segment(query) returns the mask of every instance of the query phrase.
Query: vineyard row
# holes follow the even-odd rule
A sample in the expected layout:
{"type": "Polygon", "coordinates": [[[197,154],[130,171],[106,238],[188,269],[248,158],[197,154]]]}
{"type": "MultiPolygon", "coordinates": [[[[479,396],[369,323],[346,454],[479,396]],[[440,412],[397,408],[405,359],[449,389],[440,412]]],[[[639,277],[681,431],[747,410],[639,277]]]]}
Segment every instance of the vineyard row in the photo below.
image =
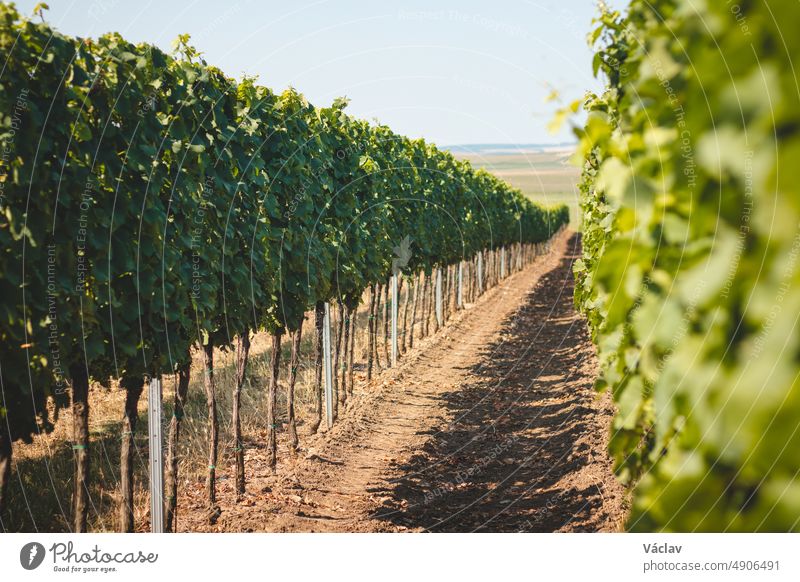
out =
{"type": "MultiPolygon", "coordinates": [[[[0,94],[2,162],[0,181],[0,371],[3,398],[0,421],[0,512],[10,474],[12,443],[52,429],[61,407],[72,406],[74,463],[73,528],[86,530],[89,464],[89,383],[117,384],[126,391],[121,458],[121,530],[133,529],[131,456],[138,404],[145,378],[177,373],[180,379],[175,409],[177,435],[193,345],[199,345],[204,357],[209,433],[208,501],[214,507],[218,440],[213,350],[237,350],[237,395],[246,375],[250,334],[263,329],[272,336],[274,358],[265,417],[270,464],[274,467],[277,448],[275,411],[281,337],[288,332],[293,346],[299,345],[304,313],[328,302],[353,311],[366,290],[387,282],[394,271],[430,274],[476,257],[515,256],[546,240],[569,220],[566,207],[547,208],[533,203],[502,181],[421,140],[404,138],[387,128],[347,116],[343,98],[324,108],[315,108],[293,89],[277,94],[249,79],[234,80],[205,62],[184,36],[178,39],[172,56],[150,45],[129,43],[116,33],[92,39],[68,38],[43,23],[21,17],[12,5],[0,4],[0,94]]],[[[295,380],[294,370],[286,382],[291,395],[295,380]]],[[[234,401],[237,440],[239,400],[234,401]]]]}

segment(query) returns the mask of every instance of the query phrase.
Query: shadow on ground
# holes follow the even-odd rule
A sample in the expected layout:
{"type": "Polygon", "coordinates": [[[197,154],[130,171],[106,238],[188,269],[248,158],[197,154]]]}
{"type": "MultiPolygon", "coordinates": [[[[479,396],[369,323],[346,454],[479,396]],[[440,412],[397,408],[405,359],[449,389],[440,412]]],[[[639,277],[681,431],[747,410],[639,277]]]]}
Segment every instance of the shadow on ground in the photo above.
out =
{"type": "Polygon", "coordinates": [[[474,381],[442,396],[442,404],[450,413],[451,422],[432,431],[425,446],[406,463],[394,468],[403,476],[393,481],[389,489],[372,490],[373,495],[389,497],[372,518],[408,527],[421,527],[430,531],[483,531],[532,532],[616,530],[623,515],[621,491],[612,474],[605,447],[612,408],[607,396],[599,399],[593,387],[597,366],[584,321],[574,310],[572,264],[580,255],[580,237],[576,234],[569,240],[567,252],[558,266],[544,275],[518,312],[504,322],[500,339],[485,348],[480,363],[469,371],[474,381]]]}

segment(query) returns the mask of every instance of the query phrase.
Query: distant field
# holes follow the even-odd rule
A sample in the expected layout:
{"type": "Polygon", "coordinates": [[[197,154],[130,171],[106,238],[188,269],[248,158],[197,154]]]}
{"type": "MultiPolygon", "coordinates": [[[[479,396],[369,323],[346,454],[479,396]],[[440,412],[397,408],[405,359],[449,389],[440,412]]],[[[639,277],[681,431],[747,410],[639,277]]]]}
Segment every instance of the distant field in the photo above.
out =
{"type": "Polygon", "coordinates": [[[456,157],[470,161],[473,166],[484,168],[518,188],[533,200],[548,204],[566,203],[569,207],[572,228],[580,229],[577,184],[580,170],[568,163],[569,151],[558,152],[504,153],[469,153],[455,152],[456,157]]]}

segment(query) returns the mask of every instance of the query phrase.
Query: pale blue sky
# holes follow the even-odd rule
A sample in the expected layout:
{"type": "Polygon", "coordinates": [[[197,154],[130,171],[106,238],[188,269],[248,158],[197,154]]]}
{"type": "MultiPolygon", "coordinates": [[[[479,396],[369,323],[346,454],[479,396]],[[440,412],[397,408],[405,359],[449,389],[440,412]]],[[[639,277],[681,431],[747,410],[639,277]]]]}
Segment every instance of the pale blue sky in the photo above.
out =
{"type": "MultiPolygon", "coordinates": [[[[473,143],[553,143],[572,139],[566,131],[553,137],[544,128],[558,104],[543,102],[553,86],[568,101],[582,96],[585,90],[599,87],[591,74],[591,54],[584,40],[596,11],[595,0],[500,0],[492,2],[472,0],[400,0],[393,2],[350,0],[254,0],[174,2],[170,0],[48,0],[47,20],[64,33],[81,36],[96,36],[113,29],[132,41],[148,41],[168,50],[176,35],[187,32],[208,61],[232,76],[257,75],[261,83],[277,90],[290,85],[303,92],[313,104],[324,105],[340,94],[351,98],[350,113],[363,118],[376,118],[406,136],[424,137],[442,145],[473,143]]],[[[17,1],[20,11],[30,14],[37,0],[17,1]]],[[[610,1],[610,5],[623,6],[624,0],[610,1]]]]}

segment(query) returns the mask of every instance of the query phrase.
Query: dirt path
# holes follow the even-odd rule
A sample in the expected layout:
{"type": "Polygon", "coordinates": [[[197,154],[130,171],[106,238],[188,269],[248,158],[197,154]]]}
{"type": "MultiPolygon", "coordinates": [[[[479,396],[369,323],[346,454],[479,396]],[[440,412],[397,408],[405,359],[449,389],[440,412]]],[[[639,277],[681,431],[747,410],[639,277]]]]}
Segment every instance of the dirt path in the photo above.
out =
{"type": "Polygon", "coordinates": [[[187,487],[179,511],[180,531],[605,531],[618,529],[624,515],[624,493],[613,477],[605,450],[612,406],[607,395],[598,398],[592,389],[596,360],[583,322],[573,309],[571,265],[581,251],[578,234],[564,233],[554,241],[552,251],[524,271],[508,278],[450,321],[443,331],[422,341],[397,367],[382,374],[379,382],[364,388],[329,434],[304,436],[304,450],[294,457],[281,449],[277,475],[270,475],[263,460],[264,451],[255,444],[247,450],[248,493],[238,504],[233,496],[231,475],[223,474],[218,488],[222,514],[215,526],[205,524],[201,487],[187,487]]]}

